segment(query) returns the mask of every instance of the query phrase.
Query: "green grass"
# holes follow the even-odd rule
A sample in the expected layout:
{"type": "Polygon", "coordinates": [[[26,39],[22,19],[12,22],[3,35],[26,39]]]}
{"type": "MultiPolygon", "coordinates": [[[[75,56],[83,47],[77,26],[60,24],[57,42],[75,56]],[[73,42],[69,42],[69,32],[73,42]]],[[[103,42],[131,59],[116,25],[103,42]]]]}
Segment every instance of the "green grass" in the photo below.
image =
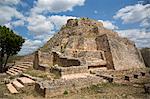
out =
{"type": "Polygon", "coordinates": [[[65,90],[63,94],[66,95],[68,94],[68,91],[65,90]]]}
{"type": "Polygon", "coordinates": [[[37,70],[31,69],[33,70],[29,70],[25,72],[25,73],[30,75],[34,77],[37,77],[45,79],[51,79],[55,77],[55,75],[44,71],[37,70]]]}
{"type": "Polygon", "coordinates": [[[25,72],[23,73],[27,74],[32,75],[30,76],[42,78],[46,80],[57,79],[61,78],[60,77],[59,73],[55,72],[57,73],[52,73],[44,71],[38,70],[30,69],[25,72]]]}

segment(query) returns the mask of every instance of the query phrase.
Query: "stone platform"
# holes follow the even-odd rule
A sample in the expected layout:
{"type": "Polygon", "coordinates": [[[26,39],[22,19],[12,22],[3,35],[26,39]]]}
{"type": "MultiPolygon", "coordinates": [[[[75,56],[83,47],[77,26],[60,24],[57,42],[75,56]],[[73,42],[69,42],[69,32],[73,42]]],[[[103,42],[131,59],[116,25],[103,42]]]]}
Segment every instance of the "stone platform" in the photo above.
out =
{"type": "Polygon", "coordinates": [[[74,66],[66,67],[56,66],[54,67],[50,70],[51,72],[60,76],[72,74],[84,73],[88,73],[89,72],[88,67],[89,66],[74,66]]]}
{"type": "Polygon", "coordinates": [[[69,79],[63,78],[52,81],[40,81],[36,82],[35,86],[35,90],[44,97],[49,98],[47,97],[52,97],[63,94],[66,91],[71,92],[69,91],[74,91],[81,88],[88,87],[88,86],[98,84],[103,82],[104,80],[100,77],[99,77],[92,75],[85,75],[83,74],[82,76],[78,77],[73,77],[73,76],[70,78],[69,79]],[[82,77],[83,76],[85,77],[82,77]]]}

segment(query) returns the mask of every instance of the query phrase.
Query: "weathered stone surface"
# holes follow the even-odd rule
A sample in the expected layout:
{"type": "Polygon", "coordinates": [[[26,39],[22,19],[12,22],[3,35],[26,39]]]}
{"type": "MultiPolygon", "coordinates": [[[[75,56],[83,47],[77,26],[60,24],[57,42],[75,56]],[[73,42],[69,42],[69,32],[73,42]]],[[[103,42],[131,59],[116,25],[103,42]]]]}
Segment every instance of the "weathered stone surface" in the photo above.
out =
{"type": "Polygon", "coordinates": [[[146,66],[149,67],[150,67],[150,48],[144,48],[140,50],[143,58],[146,66]]]}
{"type": "Polygon", "coordinates": [[[50,70],[50,66],[47,64],[39,64],[38,69],[39,70],[49,72],[50,70]]]}
{"type": "Polygon", "coordinates": [[[45,63],[54,65],[57,64],[60,66],[77,66],[82,65],[82,66],[86,65],[89,66],[93,65],[99,68],[102,67],[107,67],[107,69],[120,70],[124,70],[134,68],[144,68],[145,66],[142,58],[140,53],[133,42],[127,39],[117,36],[119,35],[115,32],[104,28],[102,23],[86,18],[83,18],[79,19],[71,19],[67,21],[67,24],[62,27],[60,31],[53,36],[41,49],[39,49],[41,53],[39,55],[39,64],[45,63]],[[53,51],[61,53],[58,55],[52,54],[53,51]]]}
{"type": "Polygon", "coordinates": [[[134,68],[141,68],[145,67],[145,65],[142,57],[140,52],[139,51],[136,47],[134,43],[131,41],[125,38],[121,38],[117,37],[118,38],[113,38],[109,37],[109,43],[112,55],[114,66],[115,70],[124,70],[134,68]]]}
{"type": "Polygon", "coordinates": [[[72,79],[59,79],[52,81],[44,81],[36,82],[35,86],[35,90],[40,94],[43,96],[49,98],[47,97],[51,97],[63,94],[65,90],[66,91],[75,91],[73,90],[78,89],[86,87],[94,84],[98,84],[104,81],[102,79],[101,77],[91,76],[87,76],[85,77],[79,77],[72,79]]]}
{"type": "Polygon", "coordinates": [[[144,87],[145,93],[150,93],[150,84],[145,84],[144,87]]]}
{"type": "Polygon", "coordinates": [[[62,53],[57,52],[53,52],[53,65],[57,65],[56,64],[59,66],[65,67],[76,66],[80,66],[81,62],[80,64],[80,60],[72,57],[65,57],[60,54],[62,53]]]}
{"type": "Polygon", "coordinates": [[[16,79],[24,85],[31,85],[35,83],[35,81],[29,78],[25,77],[21,77],[16,79]]]}
{"type": "Polygon", "coordinates": [[[33,63],[33,67],[34,69],[38,69],[39,65],[39,55],[38,51],[36,51],[34,57],[33,63]]]}
{"type": "Polygon", "coordinates": [[[11,91],[9,92],[14,94],[19,93],[14,86],[10,83],[6,85],[8,89],[8,90],[11,91]]]}
{"type": "Polygon", "coordinates": [[[43,78],[35,77],[32,76],[28,74],[23,73],[21,76],[22,77],[26,77],[35,81],[39,81],[43,80],[43,78]]]}
{"type": "Polygon", "coordinates": [[[17,88],[23,88],[24,87],[21,83],[16,80],[15,80],[11,83],[17,88]]]}
{"type": "Polygon", "coordinates": [[[66,67],[62,67],[56,66],[58,67],[54,67],[51,69],[51,73],[52,72],[56,74],[59,74],[61,76],[71,74],[84,73],[88,73],[89,71],[88,70],[88,66],[76,66],[66,67]]]}
{"type": "Polygon", "coordinates": [[[15,76],[19,75],[23,73],[23,71],[25,71],[32,67],[33,63],[31,62],[16,62],[14,66],[8,69],[8,71],[6,71],[7,74],[11,76],[15,76]]]}

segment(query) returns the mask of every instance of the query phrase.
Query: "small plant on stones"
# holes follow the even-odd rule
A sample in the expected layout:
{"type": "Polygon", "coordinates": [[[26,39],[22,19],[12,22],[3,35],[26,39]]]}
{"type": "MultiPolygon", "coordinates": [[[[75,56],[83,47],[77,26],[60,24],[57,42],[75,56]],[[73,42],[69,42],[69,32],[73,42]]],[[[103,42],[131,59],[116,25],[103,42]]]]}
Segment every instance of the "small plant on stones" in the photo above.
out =
{"type": "Polygon", "coordinates": [[[66,95],[68,94],[68,91],[65,90],[63,94],[66,95]]]}

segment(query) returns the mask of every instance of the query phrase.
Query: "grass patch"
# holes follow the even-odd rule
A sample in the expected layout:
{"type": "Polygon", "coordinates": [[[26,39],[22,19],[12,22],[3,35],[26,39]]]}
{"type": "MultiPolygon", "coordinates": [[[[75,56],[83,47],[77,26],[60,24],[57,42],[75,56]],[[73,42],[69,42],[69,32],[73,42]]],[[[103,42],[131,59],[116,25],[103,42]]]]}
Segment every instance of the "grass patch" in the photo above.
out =
{"type": "Polygon", "coordinates": [[[46,80],[57,79],[61,78],[60,77],[59,73],[55,72],[57,73],[52,73],[39,70],[29,69],[31,70],[29,70],[23,73],[28,74],[34,77],[44,78],[42,79],[46,80]]]}
{"type": "Polygon", "coordinates": [[[25,72],[25,73],[30,75],[34,77],[37,77],[45,79],[52,79],[56,76],[54,74],[43,71],[37,70],[31,69],[33,70],[29,70],[25,72]]]}

